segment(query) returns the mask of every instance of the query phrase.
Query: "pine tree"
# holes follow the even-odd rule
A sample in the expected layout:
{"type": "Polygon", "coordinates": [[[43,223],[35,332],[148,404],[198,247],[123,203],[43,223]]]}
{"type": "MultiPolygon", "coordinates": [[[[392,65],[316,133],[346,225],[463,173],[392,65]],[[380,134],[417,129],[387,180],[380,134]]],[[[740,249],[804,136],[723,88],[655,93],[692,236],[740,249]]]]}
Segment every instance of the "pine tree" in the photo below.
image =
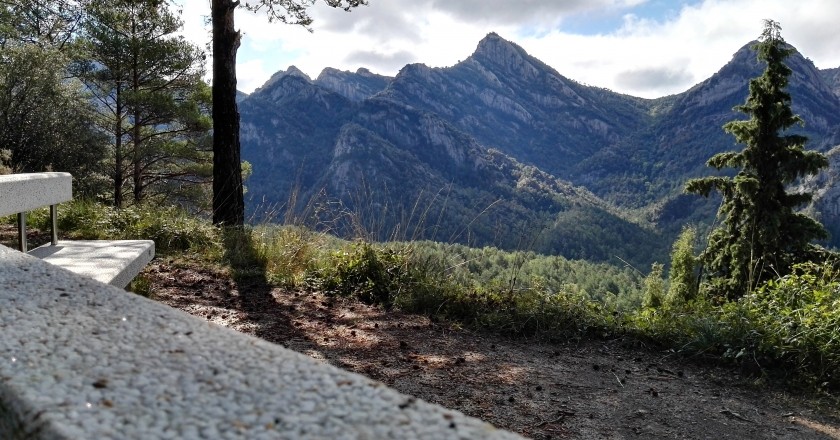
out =
{"type": "Polygon", "coordinates": [[[69,56],[73,51],[73,36],[82,14],[80,5],[71,0],[10,0],[0,3],[0,157],[0,163],[11,172],[36,172],[48,170],[70,172],[75,176],[74,192],[81,195],[94,195],[101,191],[101,162],[106,152],[107,139],[91,126],[95,113],[84,92],[77,82],[67,78],[66,68],[70,62],[69,56]]]}
{"type": "Polygon", "coordinates": [[[100,126],[113,140],[112,174],[114,206],[122,206],[125,193],[130,193],[135,203],[144,199],[152,189],[157,188],[156,195],[167,195],[183,186],[209,180],[210,151],[207,139],[210,127],[209,108],[210,93],[201,78],[204,71],[202,52],[177,34],[182,25],[181,20],[161,0],[93,0],[87,4],[87,15],[83,25],[84,57],[78,64],[78,74],[96,100],[101,115],[100,126]]]}
{"type": "Polygon", "coordinates": [[[812,249],[810,242],[827,236],[824,228],[815,220],[795,211],[797,207],[811,200],[810,193],[788,193],[785,187],[801,177],[815,175],[828,164],[826,157],[818,152],[805,150],[806,137],[795,134],[782,134],[790,128],[804,121],[791,110],[791,97],[786,90],[791,71],[783,62],[794,50],[781,38],[779,22],[766,19],[763,33],[754,47],[759,60],[767,64],[762,75],[751,80],[746,103],[735,108],[749,116],[749,120],[735,120],[724,125],[724,130],[734,136],[737,142],[745,146],[742,151],[719,153],[706,163],[715,169],[732,168],[740,169],[735,177],[715,176],[691,180],[686,185],[687,192],[708,196],[712,190],[718,191],[724,198],[718,214],[723,220],[721,226],[714,230],[702,258],[716,292],[731,299],[741,296],[768,279],[788,273],[793,263],[807,259],[812,249]]]}

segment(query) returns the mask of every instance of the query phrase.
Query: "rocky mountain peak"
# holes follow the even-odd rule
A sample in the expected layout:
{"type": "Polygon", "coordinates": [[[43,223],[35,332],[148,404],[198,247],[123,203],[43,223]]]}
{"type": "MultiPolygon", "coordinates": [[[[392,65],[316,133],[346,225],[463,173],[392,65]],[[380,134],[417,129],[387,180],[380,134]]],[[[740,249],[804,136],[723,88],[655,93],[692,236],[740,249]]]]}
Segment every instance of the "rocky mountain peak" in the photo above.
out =
{"type": "Polygon", "coordinates": [[[506,40],[496,33],[494,32],[490,32],[481,40],[479,42],[473,55],[482,55],[490,58],[494,58],[501,54],[511,52],[515,52],[518,46],[506,40]]]}
{"type": "Polygon", "coordinates": [[[254,93],[266,90],[283,78],[287,76],[295,76],[304,79],[308,82],[311,82],[312,80],[308,75],[293,65],[290,65],[285,71],[283,70],[278,71],[271,76],[262,86],[256,89],[254,93]]]}
{"type": "MultiPolygon", "coordinates": [[[[743,46],[733,55],[732,59],[710,78],[700,83],[685,93],[682,105],[698,108],[714,104],[719,104],[729,109],[733,103],[738,104],[742,103],[749,93],[749,81],[762,73],[764,64],[758,60],[754,47],[757,41],[753,41],[743,46]]],[[[826,129],[838,120],[828,120],[823,116],[817,114],[800,104],[807,102],[819,103],[819,107],[830,111],[830,113],[840,112],[840,101],[832,88],[825,80],[825,76],[816,68],[812,62],[791,46],[794,51],[784,62],[792,71],[788,91],[792,96],[794,111],[802,116],[810,124],[826,129]]]]}
{"type": "Polygon", "coordinates": [[[291,64],[285,72],[285,76],[293,75],[301,77],[311,82],[311,78],[306,74],[295,66],[291,64]]]}
{"type": "Polygon", "coordinates": [[[506,40],[492,31],[480,41],[470,60],[477,62],[485,66],[497,66],[500,73],[507,73],[527,79],[533,79],[537,77],[539,73],[539,69],[535,66],[533,60],[523,48],[511,42],[506,40]]]}
{"type": "MultiPolygon", "coordinates": [[[[546,230],[541,251],[578,258],[580,249],[587,249],[585,257],[609,260],[615,257],[667,255],[667,244],[683,222],[714,218],[714,203],[677,196],[685,179],[710,174],[704,162],[714,154],[737,148],[732,136],[722,130],[723,123],[745,116],[731,109],[747,99],[749,81],[764,70],[750,43],[740,48],[719,72],[686,92],[657,100],[646,100],[576,83],[494,32],[483,38],[472,55],[454,66],[434,68],[419,63],[406,65],[395,78],[378,75],[363,68],[352,72],[326,68],[313,82],[292,67],[275,75],[262,90],[242,102],[242,157],[255,165],[249,186],[254,203],[281,205],[290,199],[285,188],[308,188],[298,200],[308,200],[323,188],[350,207],[359,202],[354,194],[377,193],[366,206],[396,207],[376,220],[400,223],[399,210],[418,206],[418,194],[434,194],[442,188],[452,188],[446,207],[457,206],[458,212],[445,214],[457,234],[476,217],[473,243],[494,243],[501,235],[521,236],[517,226],[498,232],[501,225],[522,225],[521,231],[546,230]],[[634,226],[640,220],[623,218],[628,209],[645,214],[660,236],[634,226]],[[595,195],[567,194],[558,187],[561,178],[564,186],[581,185],[595,195]],[[494,206],[494,215],[472,209],[479,206],[494,206]],[[599,237],[584,244],[584,237],[599,237]]],[[[807,122],[796,131],[811,138],[808,148],[826,151],[840,143],[840,100],[833,90],[840,81],[837,70],[818,71],[808,59],[796,52],[786,61],[793,72],[789,88],[795,111],[807,122]]],[[[840,195],[820,192],[822,212],[840,212],[840,195]]],[[[840,178],[813,182],[820,189],[837,187],[840,178]]],[[[839,213],[832,229],[833,236],[840,237],[839,213]]],[[[840,160],[840,153],[831,156],[833,165],[840,160]]]]}

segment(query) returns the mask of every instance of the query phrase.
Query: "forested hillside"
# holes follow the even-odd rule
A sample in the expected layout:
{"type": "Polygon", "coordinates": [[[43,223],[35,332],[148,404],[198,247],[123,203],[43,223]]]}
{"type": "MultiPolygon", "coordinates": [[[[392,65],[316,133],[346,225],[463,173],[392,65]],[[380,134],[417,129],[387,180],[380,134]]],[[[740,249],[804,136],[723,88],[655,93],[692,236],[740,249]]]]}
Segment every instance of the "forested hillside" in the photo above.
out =
{"type": "Polygon", "coordinates": [[[543,253],[604,261],[617,257],[635,261],[647,261],[636,257],[640,249],[645,256],[658,251],[658,236],[624,217],[621,213],[582,188],[576,187],[481,144],[434,113],[426,112],[378,95],[357,103],[295,75],[286,75],[243,101],[243,154],[254,161],[254,174],[248,182],[255,216],[287,221],[290,216],[328,228],[339,235],[358,235],[375,240],[400,239],[426,239],[477,245],[493,245],[509,249],[524,248],[543,253]],[[601,236],[626,237],[622,242],[603,242],[601,236]],[[259,171],[260,167],[273,170],[269,175],[259,171]],[[267,125],[274,128],[266,134],[267,125]]]}
{"type": "MultiPolygon", "coordinates": [[[[749,80],[763,70],[748,42],[718,73],[681,94],[652,100],[623,95],[570,80],[513,44],[492,33],[483,39],[470,57],[449,68],[430,68],[421,64],[406,65],[395,78],[374,75],[363,68],[354,73],[327,69],[314,81],[295,68],[279,73],[242,102],[243,157],[253,164],[248,208],[254,218],[310,218],[314,211],[340,233],[363,230],[370,239],[421,238],[526,250],[622,264],[622,260],[643,266],[666,259],[667,248],[684,224],[711,225],[719,200],[683,195],[684,181],[706,173],[705,161],[713,154],[738,148],[733,139],[720,128],[727,121],[743,117],[732,109],[747,97],[749,80]]],[[[823,152],[840,143],[840,100],[831,71],[818,71],[809,60],[798,53],[791,55],[793,108],[807,123],[793,131],[810,137],[808,147],[823,152]]],[[[814,210],[832,231],[840,220],[831,210],[814,210]]]]}

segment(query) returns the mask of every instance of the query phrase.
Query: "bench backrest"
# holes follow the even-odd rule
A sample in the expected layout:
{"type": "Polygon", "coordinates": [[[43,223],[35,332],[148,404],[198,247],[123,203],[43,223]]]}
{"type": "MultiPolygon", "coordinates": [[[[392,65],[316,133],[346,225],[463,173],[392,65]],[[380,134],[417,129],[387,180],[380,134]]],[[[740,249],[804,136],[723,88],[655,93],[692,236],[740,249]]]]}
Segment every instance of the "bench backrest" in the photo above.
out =
{"type": "Polygon", "coordinates": [[[69,173],[59,172],[45,172],[43,173],[28,173],[22,174],[0,175],[0,216],[10,215],[60,203],[72,200],[72,178],[69,173]]]}

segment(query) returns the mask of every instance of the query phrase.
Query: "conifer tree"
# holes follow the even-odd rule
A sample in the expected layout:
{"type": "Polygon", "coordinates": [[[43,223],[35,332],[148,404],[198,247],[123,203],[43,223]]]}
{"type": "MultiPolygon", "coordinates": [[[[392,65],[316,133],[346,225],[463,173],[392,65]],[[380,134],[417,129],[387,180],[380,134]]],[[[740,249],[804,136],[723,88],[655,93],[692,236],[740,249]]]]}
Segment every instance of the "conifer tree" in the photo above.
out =
{"type": "Polygon", "coordinates": [[[650,272],[643,281],[643,295],[642,306],[645,308],[658,308],[662,306],[665,296],[665,286],[663,278],[663,272],[664,266],[660,263],[653,263],[650,272]]]}
{"type": "Polygon", "coordinates": [[[693,300],[696,296],[696,285],[697,277],[696,275],[697,259],[694,253],[694,244],[696,237],[696,229],[693,227],[684,227],[677,240],[673,244],[671,256],[671,265],[669,273],[669,283],[668,294],[666,298],[666,303],[670,305],[680,305],[685,304],[693,300]]]}
{"type": "Polygon", "coordinates": [[[210,95],[208,87],[201,80],[204,70],[202,52],[177,34],[183,24],[163,0],[92,0],[87,6],[82,35],[84,51],[83,58],[77,65],[79,76],[95,99],[101,116],[99,125],[112,139],[112,173],[114,206],[122,207],[125,193],[131,194],[134,202],[139,202],[156,189],[156,195],[168,195],[184,186],[209,180],[211,158],[207,138],[211,122],[208,115],[210,95]]]}
{"type": "Polygon", "coordinates": [[[708,246],[702,257],[715,292],[732,299],[743,295],[770,278],[787,274],[793,263],[807,259],[812,249],[810,242],[827,236],[824,228],[816,221],[795,210],[812,199],[810,193],[788,193],[785,187],[801,177],[815,175],[828,164],[826,157],[819,152],[804,150],[807,137],[785,132],[790,128],[804,121],[791,110],[791,97],[786,90],[791,71],[783,62],[794,50],[782,38],[778,21],[766,20],[763,32],[754,48],[759,60],[767,64],[762,75],[750,81],[748,98],[744,104],[734,108],[749,116],[749,120],[735,120],[724,125],[724,130],[734,136],[737,142],[745,146],[741,151],[716,154],[706,163],[715,169],[734,168],[739,170],[734,177],[714,176],[690,180],[685,187],[688,192],[708,196],[712,190],[718,191],[723,199],[718,215],[723,219],[721,225],[711,233],[708,246]]]}

